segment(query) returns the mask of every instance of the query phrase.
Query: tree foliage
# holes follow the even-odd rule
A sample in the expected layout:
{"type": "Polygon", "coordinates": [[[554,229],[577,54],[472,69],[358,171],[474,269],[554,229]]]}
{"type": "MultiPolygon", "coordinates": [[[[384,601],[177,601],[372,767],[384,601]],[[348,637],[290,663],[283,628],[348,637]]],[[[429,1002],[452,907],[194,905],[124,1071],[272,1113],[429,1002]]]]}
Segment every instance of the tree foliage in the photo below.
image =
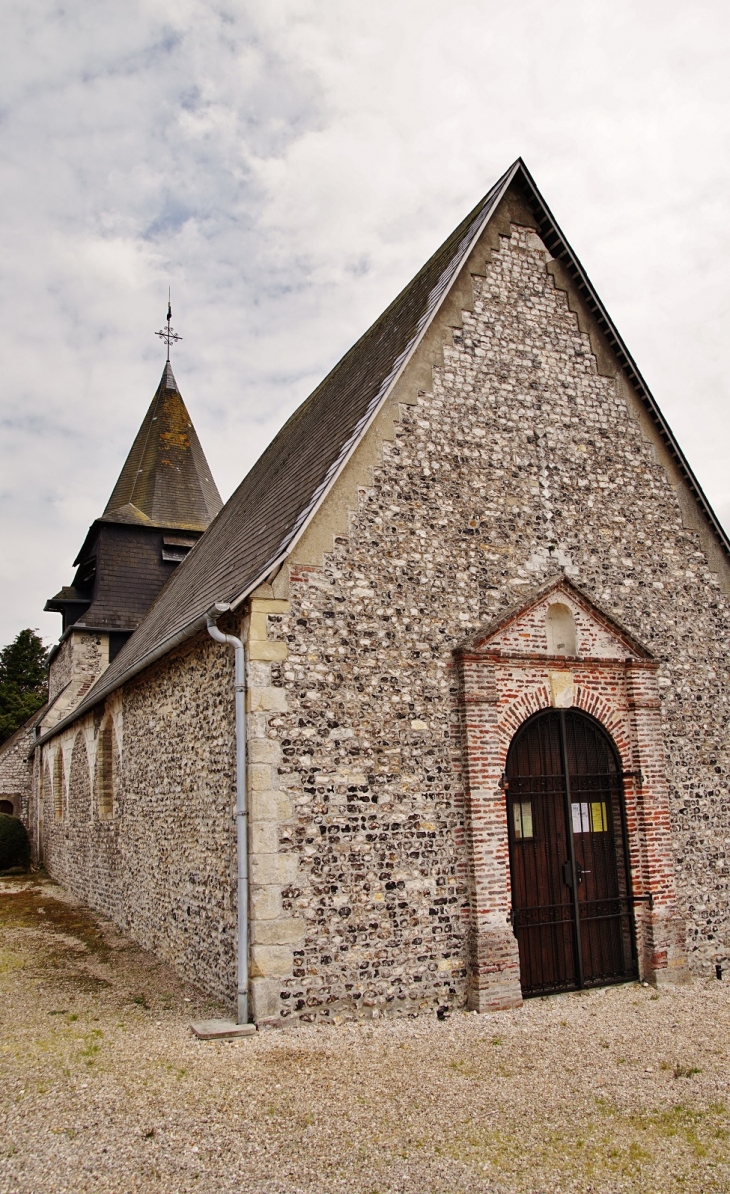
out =
{"type": "Polygon", "coordinates": [[[47,701],[47,679],[48,653],[37,633],[30,629],[20,630],[14,641],[0,650],[0,743],[4,742],[47,701]]]}

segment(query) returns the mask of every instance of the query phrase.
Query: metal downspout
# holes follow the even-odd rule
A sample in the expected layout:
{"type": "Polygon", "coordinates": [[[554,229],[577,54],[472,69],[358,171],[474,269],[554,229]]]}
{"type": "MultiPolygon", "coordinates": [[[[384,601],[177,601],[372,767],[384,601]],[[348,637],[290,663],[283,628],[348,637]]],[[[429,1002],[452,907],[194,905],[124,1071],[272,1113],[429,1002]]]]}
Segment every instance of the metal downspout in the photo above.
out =
{"type": "Polygon", "coordinates": [[[233,646],[235,654],[235,717],[236,739],[236,811],[237,847],[237,1023],[244,1024],[249,1022],[248,992],[249,978],[248,885],[248,855],[246,769],[245,678],[245,654],[241,638],[221,632],[216,624],[219,617],[231,609],[229,603],[217,603],[206,614],[208,632],[215,641],[233,646]]]}

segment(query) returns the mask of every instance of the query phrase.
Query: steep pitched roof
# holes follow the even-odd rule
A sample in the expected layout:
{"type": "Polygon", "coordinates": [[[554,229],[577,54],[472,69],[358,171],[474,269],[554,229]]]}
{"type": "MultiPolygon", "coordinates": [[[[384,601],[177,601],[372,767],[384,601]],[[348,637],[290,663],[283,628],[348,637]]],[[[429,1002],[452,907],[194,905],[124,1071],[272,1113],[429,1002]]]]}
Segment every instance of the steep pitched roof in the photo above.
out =
{"type": "Polygon", "coordinates": [[[511,185],[517,185],[533,213],[545,244],[567,269],[644,404],[724,549],[730,554],[730,544],[634,362],[522,161],[518,159],[465,219],[388,308],[290,418],[236,490],[211,526],[159,595],[145,619],[72,717],[81,715],[138,672],[205,625],[205,613],[216,600],[238,605],[288,554],[363,437],[425,333],[496,208],[511,185]]]}
{"type": "Polygon", "coordinates": [[[203,531],[223,506],[221,499],[168,361],[155,394],[100,521],[203,531]]]}

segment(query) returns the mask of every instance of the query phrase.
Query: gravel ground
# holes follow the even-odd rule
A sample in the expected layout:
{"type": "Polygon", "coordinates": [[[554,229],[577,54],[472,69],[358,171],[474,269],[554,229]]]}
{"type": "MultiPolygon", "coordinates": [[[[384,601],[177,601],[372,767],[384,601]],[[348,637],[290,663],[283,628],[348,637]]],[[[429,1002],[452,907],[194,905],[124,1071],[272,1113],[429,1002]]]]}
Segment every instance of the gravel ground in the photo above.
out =
{"type": "Polygon", "coordinates": [[[518,1011],[479,1016],[462,1012],[441,1023],[435,1016],[334,1026],[302,1025],[233,1043],[199,1042],[191,1034],[188,1021],[221,1013],[221,1009],[74,902],[52,881],[37,877],[0,879],[0,1092],[0,1191],[42,1192],[126,1191],[390,1194],[635,1191],[656,1193],[730,1191],[730,1075],[728,1071],[730,984],[708,979],[665,995],[634,984],[531,1001],[518,1011]]]}

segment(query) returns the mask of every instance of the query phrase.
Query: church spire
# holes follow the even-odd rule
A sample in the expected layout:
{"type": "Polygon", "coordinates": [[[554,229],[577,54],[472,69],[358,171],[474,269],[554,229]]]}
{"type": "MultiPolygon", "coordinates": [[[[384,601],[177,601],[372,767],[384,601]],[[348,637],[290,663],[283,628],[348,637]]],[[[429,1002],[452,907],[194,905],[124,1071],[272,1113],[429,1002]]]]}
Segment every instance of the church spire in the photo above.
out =
{"type": "Polygon", "coordinates": [[[65,634],[70,628],[109,633],[110,658],[137,626],[176,565],[182,561],[222,507],[221,499],[171,368],[170,347],[181,339],[171,328],[172,307],[168,299],[167,328],[159,334],[167,345],[167,356],[160,382],[101,518],[93,522],[75,562],[77,570],[74,582],[50,599],[45,608],[63,613],[65,634]]]}
{"type": "Polygon", "coordinates": [[[104,512],[101,521],[144,524],[151,526],[203,531],[222,507],[222,502],[203,451],[180,393],[170,364],[170,346],[182,339],[171,327],[172,310],[168,299],[167,328],[156,333],[167,343],[167,357],[161,380],[104,512]]]}

